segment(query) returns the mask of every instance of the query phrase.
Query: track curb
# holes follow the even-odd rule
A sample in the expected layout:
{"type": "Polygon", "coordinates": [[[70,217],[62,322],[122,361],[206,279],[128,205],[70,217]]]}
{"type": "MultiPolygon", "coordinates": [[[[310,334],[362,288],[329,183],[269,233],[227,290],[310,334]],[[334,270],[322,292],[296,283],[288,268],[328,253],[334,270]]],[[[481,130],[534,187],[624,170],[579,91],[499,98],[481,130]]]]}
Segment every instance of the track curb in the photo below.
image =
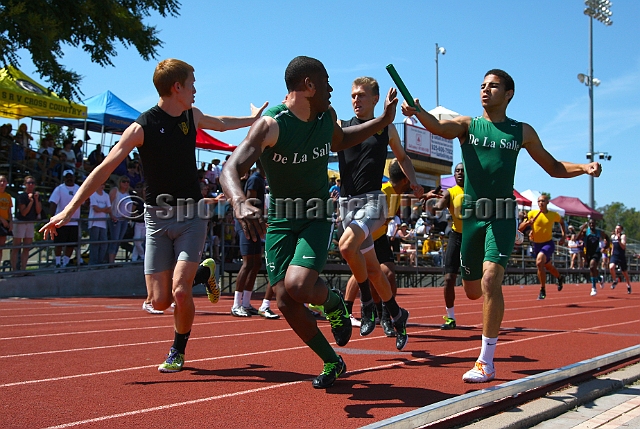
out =
{"type": "Polygon", "coordinates": [[[541,398],[465,426],[458,426],[467,429],[484,429],[488,428],[497,429],[514,429],[529,428],[544,421],[554,418],[574,408],[621,389],[640,380],[640,362],[589,381],[557,392],[551,393],[541,398]]]}

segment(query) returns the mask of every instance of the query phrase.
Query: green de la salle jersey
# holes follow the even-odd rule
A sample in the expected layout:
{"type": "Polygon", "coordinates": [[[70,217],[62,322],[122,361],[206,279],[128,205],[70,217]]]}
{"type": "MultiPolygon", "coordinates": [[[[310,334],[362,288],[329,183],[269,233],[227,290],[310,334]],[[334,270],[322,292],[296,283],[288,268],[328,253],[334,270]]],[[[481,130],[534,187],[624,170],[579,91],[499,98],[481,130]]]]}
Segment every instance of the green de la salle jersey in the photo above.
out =
{"type": "Polygon", "coordinates": [[[320,114],[312,121],[304,121],[296,117],[283,103],[267,110],[263,115],[273,117],[279,126],[279,133],[277,141],[274,146],[266,148],[260,158],[261,162],[266,174],[270,192],[269,220],[275,216],[275,206],[276,200],[290,198],[294,199],[301,198],[306,202],[312,199],[320,199],[324,201],[329,199],[329,189],[327,168],[334,126],[334,121],[329,110],[320,114]]]}
{"type": "Polygon", "coordinates": [[[513,192],[517,158],[523,142],[523,130],[522,123],[508,118],[504,122],[494,123],[482,117],[476,117],[471,120],[468,139],[461,147],[465,173],[464,192],[470,197],[471,201],[476,201],[481,198],[486,198],[492,200],[514,198],[513,192]]]}

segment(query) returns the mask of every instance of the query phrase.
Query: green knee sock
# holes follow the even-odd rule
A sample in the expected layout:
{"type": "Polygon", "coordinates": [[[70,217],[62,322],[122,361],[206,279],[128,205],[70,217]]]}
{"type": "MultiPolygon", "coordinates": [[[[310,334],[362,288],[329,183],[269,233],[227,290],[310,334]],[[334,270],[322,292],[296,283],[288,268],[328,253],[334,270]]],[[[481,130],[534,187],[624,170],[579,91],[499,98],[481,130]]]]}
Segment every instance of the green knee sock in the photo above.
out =
{"type": "Polygon", "coordinates": [[[339,360],[338,356],[332,347],[319,329],[314,337],[306,343],[324,362],[338,362],[339,360]]]}
{"type": "Polygon", "coordinates": [[[326,300],[323,305],[325,310],[325,313],[330,313],[336,309],[341,303],[341,299],[340,299],[339,295],[330,289],[328,289],[328,295],[326,300]]]}

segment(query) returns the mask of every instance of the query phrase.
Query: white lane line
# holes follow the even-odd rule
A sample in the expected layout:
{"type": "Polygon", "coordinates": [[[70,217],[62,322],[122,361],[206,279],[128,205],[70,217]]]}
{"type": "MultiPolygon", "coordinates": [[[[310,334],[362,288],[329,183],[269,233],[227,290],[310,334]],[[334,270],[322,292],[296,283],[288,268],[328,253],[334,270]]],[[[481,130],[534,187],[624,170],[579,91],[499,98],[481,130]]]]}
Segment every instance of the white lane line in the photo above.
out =
{"type": "MultiPolygon", "coordinates": [[[[86,377],[150,368],[154,368],[158,365],[149,365],[111,370],[41,379],[30,380],[10,383],[0,384],[0,388],[17,386],[86,377]]],[[[377,369],[388,368],[405,364],[409,362],[415,363],[430,360],[436,357],[443,357],[475,350],[480,350],[479,346],[468,348],[435,355],[431,355],[427,358],[423,358],[407,359],[399,362],[351,371],[349,373],[358,373],[377,369]]],[[[640,319],[618,323],[569,331],[555,332],[537,336],[509,341],[500,343],[501,347],[525,341],[527,341],[571,333],[579,333],[588,330],[634,323],[640,322],[640,319]]],[[[251,356],[269,353],[282,352],[307,348],[306,344],[305,346],[301,346],[263,351],[252,352],[226,356],[220,356],[190,360],[187,362],[206,362],[230,358],[235,358],[243,356],[251,356]]],[[[434,328],[427,330],[415,332],[413,334],[421,334],[436,331],[434,328]]],[[[363,341],[368,339],[363,339],[351,340],[354,341],[363,341]]],[[[340,347],[335,349],[339,351],[340,347]]]]}
{"type": "MultiPolygon", "coordinates": [[[[186,406],[221,399],[244,395],[271,389],[288,387],[299,384],[308,380],[298,380],[300,381],[290,382],[254,389],[240,391],[227,394],[196,399],[195,400],[185,401],[121,413],[97,417],[96,418],[77,421],[49,427],[46,429],[54,429],[72,427],[124,417],[134,416],[155,411],[159,411],[182,406],[186,406]]],[[[350,371],[348,374],[353,374],[405,365],[409,363],[427,362],[428,358],[416,358],[398,362],[350,371]]],[[[565,333],[553,333],[525,339],[515,340],[504,344],[509,345],[521,342],[564,334],[565,333]]],[[[432,357],[443,357],[480,349],[480,347],[475,347],[432,356],[432,357]]],[[[588,328],[589,329],[597,329],[603,327],[620,325],[614,324],[612,325],[602,325],[598,327],[588,328]]],[[[306,348],[306,346],[292,348],[281,351],[286,351],[306,348]]],[[[254,354],[269,353],[275,351],[272,351],[252,353],[254,354]]],[[[202,359],[198,361],[218,359],[216,358],[202,359]]],[[[638,320],[626,323],[636,323],[638,320]]]]}

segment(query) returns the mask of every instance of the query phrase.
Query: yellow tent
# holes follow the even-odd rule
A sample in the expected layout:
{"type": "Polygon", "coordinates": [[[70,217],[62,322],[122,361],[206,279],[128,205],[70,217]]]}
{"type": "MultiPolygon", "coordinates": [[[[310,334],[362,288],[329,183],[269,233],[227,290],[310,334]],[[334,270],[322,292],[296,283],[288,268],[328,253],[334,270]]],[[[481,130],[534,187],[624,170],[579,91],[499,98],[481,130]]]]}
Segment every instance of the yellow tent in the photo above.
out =
{"type": "Polygon", "coordinates": [[[86,106],[70,102],[49,91],[19,70],[11,66],[0,69],[0,116],[15,119],[36,116],[52,117],[87,118],[87,110],[86,106]]]}

